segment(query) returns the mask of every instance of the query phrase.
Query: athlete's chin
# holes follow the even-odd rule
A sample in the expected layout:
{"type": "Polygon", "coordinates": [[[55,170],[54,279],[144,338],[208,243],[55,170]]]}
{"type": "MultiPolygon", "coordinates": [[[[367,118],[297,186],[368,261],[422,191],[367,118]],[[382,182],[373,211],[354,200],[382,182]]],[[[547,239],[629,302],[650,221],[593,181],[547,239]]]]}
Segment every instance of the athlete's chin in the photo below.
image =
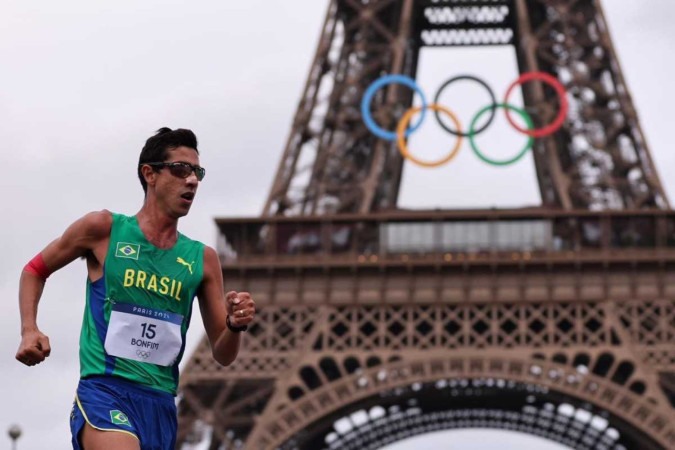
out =
{"type": "Polygon", "coordinates": [[[177,208],[172,211],[172,216],[176,219],[178,219],[185,216],[189,213],[190,208],[189,206],[187,207],[183,207],[177,208]]]}

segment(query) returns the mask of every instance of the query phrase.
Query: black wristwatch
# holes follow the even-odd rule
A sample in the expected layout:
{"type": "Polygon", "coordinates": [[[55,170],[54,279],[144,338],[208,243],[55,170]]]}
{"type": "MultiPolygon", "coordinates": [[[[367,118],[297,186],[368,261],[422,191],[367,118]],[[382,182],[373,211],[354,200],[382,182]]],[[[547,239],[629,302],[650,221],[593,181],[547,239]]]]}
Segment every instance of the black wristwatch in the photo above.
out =
{"type": "Polygon", "coordinates": [[[236,333],[242,332],[246,331],[248,327],[246,325],[238,327],[231,324],[230,317],[231,316],[227,315],[226,320],[226,324],[229,330],[236,333]]]}

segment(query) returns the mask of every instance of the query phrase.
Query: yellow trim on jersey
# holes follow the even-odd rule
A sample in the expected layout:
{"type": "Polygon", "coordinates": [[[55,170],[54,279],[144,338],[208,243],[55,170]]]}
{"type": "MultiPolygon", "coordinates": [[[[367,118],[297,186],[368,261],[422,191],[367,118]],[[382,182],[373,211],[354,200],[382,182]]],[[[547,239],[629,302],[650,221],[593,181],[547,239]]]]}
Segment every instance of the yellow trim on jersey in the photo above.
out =
{"type": "Polygon", "coordinates": [[[102,431],[109,431],[125,433],[130,435],[137,439],[140,443],[140,440],[136,434],[132,432],[118,429],[110,429],[100,428],[93,425],[90,421],[79,400],[78,396],[76,394],[75,398],[76,402],[86,421],[88,425],[97,430],[102,431]]]}

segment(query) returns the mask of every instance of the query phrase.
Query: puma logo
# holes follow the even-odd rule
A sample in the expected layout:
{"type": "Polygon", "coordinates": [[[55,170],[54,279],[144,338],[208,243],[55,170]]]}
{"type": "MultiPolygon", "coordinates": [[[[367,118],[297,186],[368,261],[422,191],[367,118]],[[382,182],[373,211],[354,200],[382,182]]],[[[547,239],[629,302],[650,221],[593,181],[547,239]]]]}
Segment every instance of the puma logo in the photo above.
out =
{"type": "Polygon", "coordinates": [[[187,263],[183,258],[179,257],[178,257],[176,261],[178,263],[187,267],[189,271],[190,274],[193,274],[192,265],[194,264],[194,260],[192,263],[187,263]]]}

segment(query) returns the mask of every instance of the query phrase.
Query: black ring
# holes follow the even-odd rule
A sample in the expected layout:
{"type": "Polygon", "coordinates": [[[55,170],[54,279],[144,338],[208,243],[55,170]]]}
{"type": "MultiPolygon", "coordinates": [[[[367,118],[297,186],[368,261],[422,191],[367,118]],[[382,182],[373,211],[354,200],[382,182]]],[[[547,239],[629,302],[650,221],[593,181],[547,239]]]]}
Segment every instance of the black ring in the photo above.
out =
{"type": "MultiPolygon", "coordinates": [[[[471,75],[459,75],[448,80],[439,88],[434,99],[434,103],[438,105],[442,91],[449,85],[456,81],[465,80],[472,80],[482,85],[488,92],[492,101],[492,105],[496,105],[497,101],[493,91],[486,82],[479,78],[471,75]]],[[[442,122],[439,111],[434,111],[434,114],[439,125],[448,132],[456,136],[464,137],[468,137],[470,133],[459,132],[451,129],[442,122]]],[[[490,115],[486,123],[480,128],[473,132],[474,136],[479,134],[487,128],[494,119],[497,108],[493,107],[490,112],[490,115]]]]}

